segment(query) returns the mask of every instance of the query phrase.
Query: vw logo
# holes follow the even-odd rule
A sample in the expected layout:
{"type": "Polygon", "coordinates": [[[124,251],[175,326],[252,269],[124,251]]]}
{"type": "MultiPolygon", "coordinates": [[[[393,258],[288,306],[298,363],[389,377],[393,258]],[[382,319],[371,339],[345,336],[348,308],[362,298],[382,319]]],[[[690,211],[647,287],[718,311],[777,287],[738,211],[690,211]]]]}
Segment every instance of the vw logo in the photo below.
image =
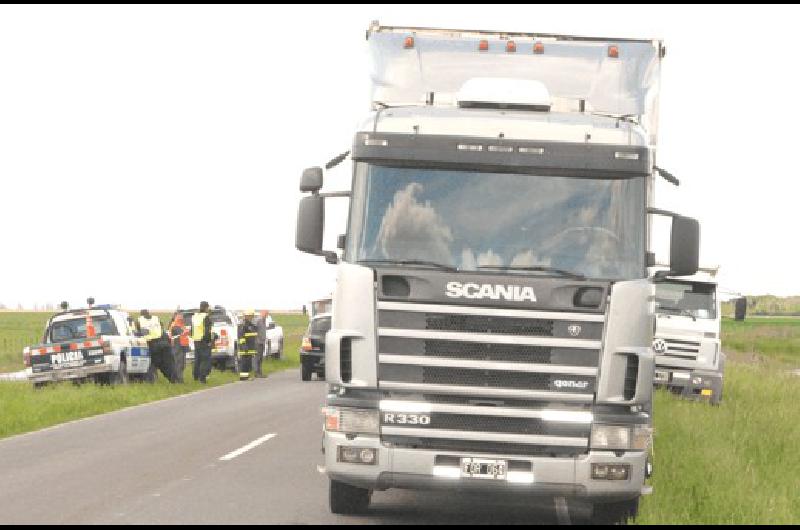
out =
{"type": "Polygon", "coordinates": [[[567,326],[568,331],[571,336],[576,337],[580,334],[582,329],[580,325],[576,325],[575,324],[567,326]]]}
{"type": "Polygon", "coordinates": [[[653,349],[656,354],[663,354],[667,352],[667,346],[666,342],[662,339],[656,339],[653,343],[653,349]]]}

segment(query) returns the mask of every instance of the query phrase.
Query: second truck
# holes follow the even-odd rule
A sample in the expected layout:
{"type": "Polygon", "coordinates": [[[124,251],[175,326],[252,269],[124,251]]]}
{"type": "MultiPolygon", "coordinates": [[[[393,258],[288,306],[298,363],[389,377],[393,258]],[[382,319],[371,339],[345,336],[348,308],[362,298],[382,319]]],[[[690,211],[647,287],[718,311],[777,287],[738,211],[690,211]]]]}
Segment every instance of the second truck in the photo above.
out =
{"type": "Polygon", "coordinates": [[[561,517],[579,510],[599,522],[621,522],[635,515],[651,469],[653,350],[655,282],[650,224],[652,215],[671,216],[670,275],[691,275],[697,271],[700,226],[692,219],[654,208],[656,133],[659,68],[665,49],[660,41],[378,26],[376,22],[367,31],[373,79],[372,112],[357,131],[352,144],[353,177],[351,191],[322,193],[323,169],[309,168],[301,179],[296,247],[338,265],[331,329],[326,338],[325,470],[330,482],[330,509],[335,513],[360,513],[368,509],[372,491],[396,488],[466,490],[551,499],[561,517]],[[341,253],[323,248],[324,204],[329,197],[350,197],[349,227],[340,241],[341,253]]]}

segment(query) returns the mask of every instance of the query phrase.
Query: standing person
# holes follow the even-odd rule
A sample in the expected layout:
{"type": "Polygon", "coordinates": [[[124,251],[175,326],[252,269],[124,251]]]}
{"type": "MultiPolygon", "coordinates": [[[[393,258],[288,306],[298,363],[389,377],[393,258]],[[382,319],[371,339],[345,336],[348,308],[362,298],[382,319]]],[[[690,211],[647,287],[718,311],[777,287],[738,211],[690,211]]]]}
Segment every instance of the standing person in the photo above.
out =
{"type": "Polygon", "coordinates": [[[174,382],[174,364],[169,343],[159,318],[151,313],[146,309],[142,309],[138,321],[138,327],[147,342],[151,358],[151,368],[154,372],[156,369],[160,370],[166,379],[171,382],[174,382]]]}
{"type": "Polygon", "coordinates": [[[208,375],[210,374],[211,368],[212,323],[211,322],[208,302],[201,301],[199,311],[192,316],[192,326],[191,337],[194,343],[195,351],[195,357],[193,369],[193,380],[206,384],[208,375]]]}
{"type": "Polygon", "coordinates": [[[175,382],[183,383],[186,359],[186,356],[190,348],[190,338],[189,331],[180,312],[177,312],[170,326],[170,333],[172,350],[175,366],[175,382]]]}
{"type": "Polygon", "coordinates": [[[256,378],[263,378],[262,361],[268,353],[265,351],[267,346],[267,340],[266,336],[267,330],[267,311],[261,311],[260,317],[257,321],[257,330],[256,353],[254,360],[255,364],[254,369],[256,378]]]}
{"type": "Polygon", "coordinates": [[[250,379],[250,372],[252,371],[253,359],[256,353],[258,332],[257,327],[254,321],[255,310],[247,310],[244,314],[244,319],[238,329],[240,372],[240,380],[250,379]]]}

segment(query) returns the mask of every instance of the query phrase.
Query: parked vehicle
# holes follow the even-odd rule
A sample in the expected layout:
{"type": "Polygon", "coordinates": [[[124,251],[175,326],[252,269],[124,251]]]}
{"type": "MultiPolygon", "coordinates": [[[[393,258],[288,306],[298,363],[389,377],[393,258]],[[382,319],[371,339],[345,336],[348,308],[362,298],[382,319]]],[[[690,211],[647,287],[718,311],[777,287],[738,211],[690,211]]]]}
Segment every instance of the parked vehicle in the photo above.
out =
{"type": "Polygon", "coordinates": [[[30,369],[29,380],[37,385],[66,380],[79,382],[89,380],[105,384],[125,384],[130,380],[155,381],[155,376],[150,370],[151,360],[147,342],[142,338],[136,337],[128,324],[128,313],[109,305],[95,305],[90,298],[89,307],[69,310],[66,305],[62,303],[62,311],[52,316],[46,324],[41,343],[24,348],[23,355],[25,366],[30,369]]]}
{"type": "Polygon", "coordinates": [[[305,335],[302,340],[300,352],[301,366],[301,377],[303,381],[310,381],[314,373],[320,379],[324,379],[325,375],[325,340],[327,332],[330,330],[332,315],[329,313],[322,313],[317,315],[311,319],[305,335]]]}
{"type": "Polygon", "coordinates": [[[343,514],[367,511],[372,491],[392,488],[466,490],[553,499],[557,511],[587,510],[596,522],[620,522],[635,514],[651,470],[654,305],[655,279],[647,271],[652,259],[649,214],[672,217],[671,274],[683,276],[696,273],[700,229],[696,220],[653,208],[656,167],[656,129],[659,77],[664,48],[659,40],[613,39],[538,34],[386,27],[374,23],[366,34],[372,60],[373,110],[355,134],[352,150],[326,164],[329,169],[349,155],[353,162],[352,190],[323,193],[323,170],[316,166],[303,172],[295,247],[338,266],[332,325],[325,342],[327,392],[323,443],[331,511],[343,514]],[[323,248],[324,201],[350,197],[348,232],[339,240],[340,253],[323,248]]]}
{"type": "Polygon", "coordinates": [[[653,347],[656,357],[655,385],[667,388],[674,393],[687,398],[705,400],[715,405],[719,404],[722,398],[725,356],[721,349],[721,303],[717,295],[716,269],[704,269],[690,277],[666,277],[656,284],[656,329],[653,347]]]}
{"type": "Polygon", "coordinates": [[[283,359],[284,338],[284,334],[282,326],[278,325],[269,313],[266,318],[267,329],[266,334],[265,355],[267,358],[271,357],[277,359],[283,359]]]}
{"type": "MultiPolygon", "coordinates": [[[[212,332],[215,338],[212,348],[212,366],[220,370],[231,370],[238,373],[238,331],[239,319],[234,312],[226,309],[218,304],[210,310],[210,317],[212,324],[212,332]]],[[[192,316],[198,309],[181,310],[185,323],[191,328],[192,316]]],[[[192,343],[187,359],[194,360],[194,347],[192,343]]]]}

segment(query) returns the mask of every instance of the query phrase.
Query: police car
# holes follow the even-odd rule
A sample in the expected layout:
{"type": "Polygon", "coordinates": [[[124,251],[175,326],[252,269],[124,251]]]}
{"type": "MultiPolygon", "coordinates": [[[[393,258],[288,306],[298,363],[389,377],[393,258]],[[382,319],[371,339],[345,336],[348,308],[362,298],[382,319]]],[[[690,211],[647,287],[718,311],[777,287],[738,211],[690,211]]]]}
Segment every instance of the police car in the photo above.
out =
{"type": "Polygon", "coordinates": [[[30,381],[37,385],[65,380],[79,381],[90,380],[105,384],[124,384],[133,379],[152,382],[156,379],[151,367],[151,358],[145,339],[136,336],[128,323],[128,313],[109,305],[94,305],[94,300],[90,298],[88,308],[70,310],[65,302],[61,304],[62,311],[52,316],[45,326],[42,343],[24,348],[23,357],[30,381]]]}

